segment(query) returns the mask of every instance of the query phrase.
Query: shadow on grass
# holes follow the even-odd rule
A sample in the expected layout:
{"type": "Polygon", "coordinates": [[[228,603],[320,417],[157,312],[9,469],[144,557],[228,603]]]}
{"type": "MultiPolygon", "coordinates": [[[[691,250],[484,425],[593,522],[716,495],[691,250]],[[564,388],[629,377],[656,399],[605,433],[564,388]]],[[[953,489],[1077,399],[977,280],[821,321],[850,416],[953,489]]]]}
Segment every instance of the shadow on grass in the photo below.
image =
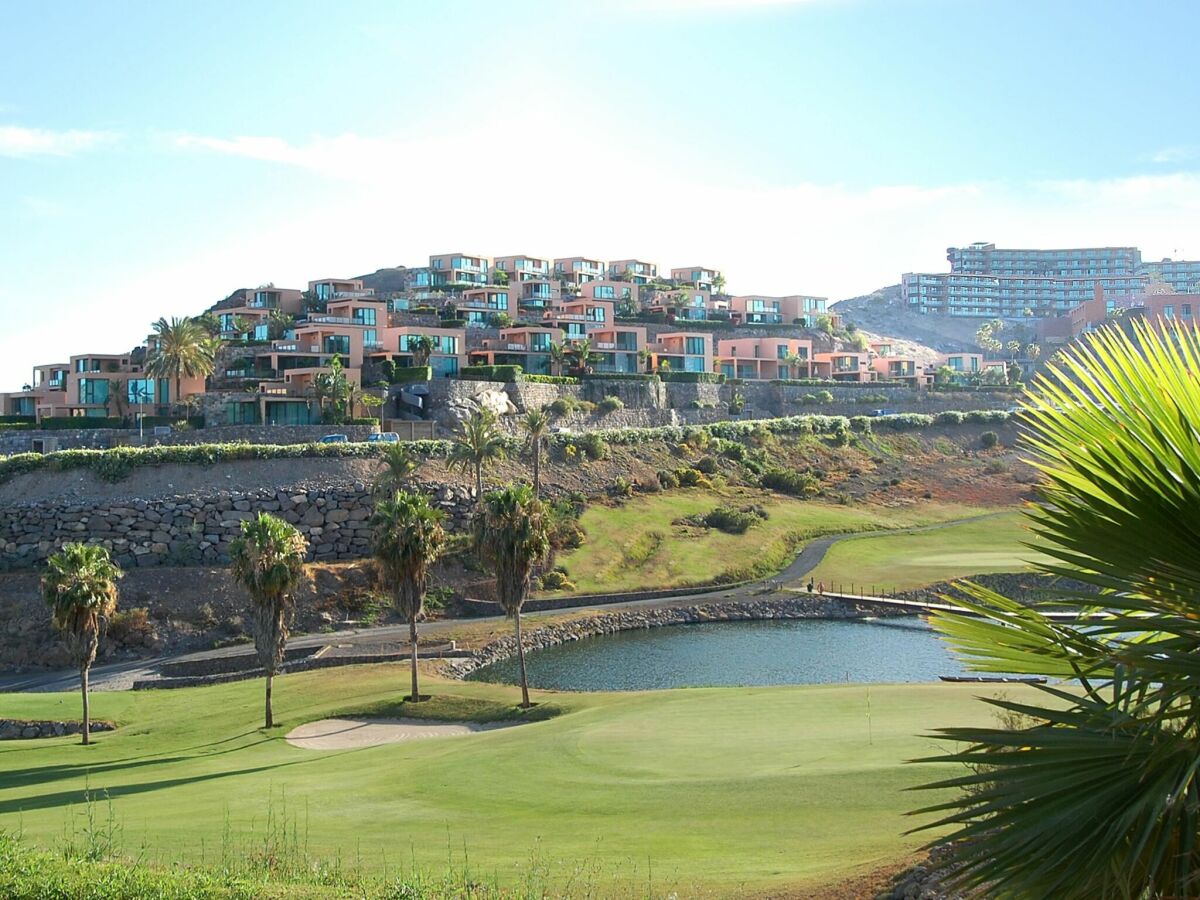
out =
{"type": "Polygon", "coordinates": [[[432,721],[484,723],[504,722],[509,723],[546,721],[567,712],[564,708],[554,703],[540,702],[525,710],[517,705],[483,698],[455,695],[435,695],[416,704],[407,699],[390,699],[338,709],[329,713],[327,717],[334,718],[360,717],[365,718],[398,718],[423,719],[432,721]]]}
{"type": "Polygon", "coordinates": [[[128,796],[245,775],[252,775],[315,762],[325,764],[337,756],[359,752],[364,748],[356,748],[322,756],[318,759],[306,759],[163,780],[143,782],[127,785],[82,787],[78,789],[44,794],[32,797],[0,801],[0,815],[64,807],[71,804],[84,803],[91,796],[102,794],[108,799],[115,800],[128,796]]]}

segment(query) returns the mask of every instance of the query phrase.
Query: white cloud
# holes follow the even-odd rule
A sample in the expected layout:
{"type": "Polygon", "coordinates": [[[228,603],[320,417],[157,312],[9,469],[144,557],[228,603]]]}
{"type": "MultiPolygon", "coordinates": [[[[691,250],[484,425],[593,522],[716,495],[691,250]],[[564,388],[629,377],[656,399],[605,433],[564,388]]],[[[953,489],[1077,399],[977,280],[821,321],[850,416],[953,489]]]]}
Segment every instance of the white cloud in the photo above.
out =
{"type": "Polygon", "coordinates": [[[1200,159],[1200,145],[1177,145],[1159,149],[1147,157],[1150,162],[1161,164],[1171,164],[1200,159]]]}
{"type": "Polygon", "coordinates": [[[0,126],[0,156],[19,157],[50,156],[68,156],[114,142],[118,137],[111,132],[75,130],[55,131],[15,126],[0,126]]]}

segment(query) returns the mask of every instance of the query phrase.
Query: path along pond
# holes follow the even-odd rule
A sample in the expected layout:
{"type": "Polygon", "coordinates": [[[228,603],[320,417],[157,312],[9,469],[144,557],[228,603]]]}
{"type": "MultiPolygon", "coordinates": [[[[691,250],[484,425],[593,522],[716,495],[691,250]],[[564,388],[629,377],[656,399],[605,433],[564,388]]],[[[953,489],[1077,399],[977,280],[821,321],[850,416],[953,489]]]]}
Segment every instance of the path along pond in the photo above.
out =
{"type": "MultiPolygon", "coordinates": [[[[965,671],[927,624],[917,618],[893,618],[874,620],[826,620],[810,619],[720,622],[643,629],[587,638],[526,654],[530,685],[544,689],[587,691],[643,690],[698,686],[736,686],[835,683],[844,682],[873,683],[931,682],[943,675],[962,675],[965,671]]],[[[512,683],[519,677],[516,657],[481,668],[468,677],[474,680],[512,683]]]]}

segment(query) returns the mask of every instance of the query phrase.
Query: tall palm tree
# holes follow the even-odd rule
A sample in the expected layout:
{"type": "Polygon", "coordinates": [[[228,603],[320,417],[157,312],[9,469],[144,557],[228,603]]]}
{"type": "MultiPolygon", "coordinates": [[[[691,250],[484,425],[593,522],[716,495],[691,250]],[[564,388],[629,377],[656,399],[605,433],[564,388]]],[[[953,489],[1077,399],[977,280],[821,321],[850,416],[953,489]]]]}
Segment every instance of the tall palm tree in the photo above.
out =
{"type": "Polygon", "coordinates": [[[550,548],[545,506],[526,484],[511,484],[485,496],[473,519],[473,528],[475,547],[482,560],[491,566],[495,572],[497,596],[507,615],[514,618],[519,661],[523,708],[528,708],[530,704],[521,626],[521,610],[529,592],[532,568],[545,558],[550,548]]]}
{"type": "Polygon", "coordinates": [[[265,695],[265,728],[273,728],[272,688],[274,678],[283,659],[294,601],[293,593],[300,581],[307,552],[307,541],[294,525],[261,511],[255,518],[241,522],[241,534],[230,545],[231,570],[233,577],[250,595],[252,603],[251,623],[258,657],[266,676],[265,695]]]}
{"type": "Polygon", "coordinates": [[[424,599],[429,566],[439,557],[445,542],[442,511],[432,507],[425,495],[397,490],[390,499],[378,503],[371,520],[373,554],[379,565],[382,585],[392,594],[396,611],[408,621],[410,630],[411,672],[411,702],[420,702],[418,678],[418,639],[417,620],[424,612],[424,599]]]}
{"type": "Polygon", "coordinates": [[[548,347],[549,358],[552,375],[561,376],[566,361],[569,355],[567,350],[562,344],[551,341],[548,347]]]}
{"type": "Polygon", "coordinates": [[[577,367],[580,371],[585,371],[589,362],[594,361],[596,355],[592,350],[592,342],[588,337],[571,342],[566,351],[569,356],[575,359],[577,367]]]}
{"type": "Polygon", "coordinates": [[[940,733],[962,748],[938,759],[972,770],[939,786],[969,789],[930,810],[945,814],[938,825],[954,825],[963,881],[969,886],[987,884],[989,896],[1079,898],[1194,898],[1200,895],[1200,843],[1197,839],[1200,804],[1200,634],[1196,613],[1200,590],[1200,384],[1200,330],[1185,326],[1167,332],[1139,323],[1130,337],[1115,327],[1090,335],[1036,379],[1023,409],[1027,446],[1044,478],[1043,504],[1028,511],[1040,552],[1050,559],[1039,569],[1091,588],[1056,591],[1052,600],[1029,607],[973,584],[964,585],[962,605],[983,618],[938,613],[934,623],[973,670],[1071,679],[1071,685],[1046,684],[1040,699],[989,701],[1032,723],[1019,729],[947,728],[940,733]],[[1044,606],[1052,603],[1058,611],[1092,614],[1086,621],[1047,617],[1044,606]]]}
{"type": "Polygon", "coordinates": [[[80,671],[83,717],[82,744],[90,744],[89,670],[95,659],[103,626],[116,610],[118,599],[117,582],[124,574],[111,560],[108,550],[99,545],[71,543],[49,557],[40,585],[42,596],[51,609],[53,625],[64,635],[70,655],[80,671]]]}
{"type": "Polygon", "coordinates": [[[465,421],[461,423],[447,457],[448,463],[452,469],[457,469],[465,473],[473,471],[475,475],[477,500],[483,497],[482,474],[485,467],[507,456],[507,440],[498,425],[494,414],[486,410],[477,410],[465,421]]]}
{"type": "Polygon", "coordinates": [[[783,360],[787,366],[789,371],[789,377],[793,378],[798,378],[799,368],[807,362],[806,358],[796,353],[789,353],[783,360]]]}
{"type": "Polygon", "coordinates": [[[340,355],[334,354],[330,361],[328,371],[318,373],[313,379],[312,388],[323,418],[326,399],[332,403],[332,419],[337,420],[343,417],[345,404],[352,397],[353,387],[345,374],[340,355]]]}
{"type": "Polygon", "coordinates": [[[411,477],[418,467],[418,461],[406,445],[399,443],[387,444],[380,459],[385,467],[375,480],[373,490],[376,496],[389,497],[404,489],[411,477]]]}
{"type": "Polygon", "coordinates": [[[408,349],[412,357],[412,365],[419,368],[429,365],[430,358],[436,347],[434,339],[428,335],[409,336],[408,349]]]}
{"type": "Polygon", "coordinates": [[[533,488],[535,496],[540,496],[540,471],[541,457],[544,441],[550,425],[551,418],[545,407],[527,410],[525,414],[520,421],[520,426],[527,438],[527,444],[532,454],[532,470],[533,488]]]}
{"type": "Polygon", "coordinates": [[[153,324],[154,336],[154,345],[146,356],[145,371],[148,377],[174,379],[174,402],[181,402],[181,382],[183,377],[208,377],[214,370],[214,357],[208,340],[209,336],[202,326],[191,318],[161,318],[153,324]]]}

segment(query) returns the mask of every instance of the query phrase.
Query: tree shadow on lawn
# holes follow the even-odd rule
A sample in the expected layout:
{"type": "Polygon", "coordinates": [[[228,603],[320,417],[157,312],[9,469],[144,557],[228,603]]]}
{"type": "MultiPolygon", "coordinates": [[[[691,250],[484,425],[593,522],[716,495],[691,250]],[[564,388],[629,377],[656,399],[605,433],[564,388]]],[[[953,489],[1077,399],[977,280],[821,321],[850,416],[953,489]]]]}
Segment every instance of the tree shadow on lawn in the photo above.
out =
{"type": "Polygon", "coordinates": [[[276,740],[270,736],[245,744],[214,751],[185,755],[190,750],[198,750],[223,744],[233,740],[255,734],[256,730],[228,738],[175,751],[175,755],[149,754],[110,761],[93,763],[62,764],[11,770],[0,775],[0,790],[43,784],[75,777],[116,772],[150,766],[209,759],[217,756],[248,749],[276,740]]]}
{"type": "Polygon", "coordinates": [[[64,791],[11,800],[0,800],[0,815],[64,807],[99,797],[104,799],[117,800],[123,797],[232,777],[279,770],[286,767],[316,763],[323,764],[335,757],[372,748],[365,747],[351,749],[333,754],[325,754],[309,759],[303,759],[280,763],[198,775],[187,777],[115,786],[89,786],[71,791],[64,791]]]}

